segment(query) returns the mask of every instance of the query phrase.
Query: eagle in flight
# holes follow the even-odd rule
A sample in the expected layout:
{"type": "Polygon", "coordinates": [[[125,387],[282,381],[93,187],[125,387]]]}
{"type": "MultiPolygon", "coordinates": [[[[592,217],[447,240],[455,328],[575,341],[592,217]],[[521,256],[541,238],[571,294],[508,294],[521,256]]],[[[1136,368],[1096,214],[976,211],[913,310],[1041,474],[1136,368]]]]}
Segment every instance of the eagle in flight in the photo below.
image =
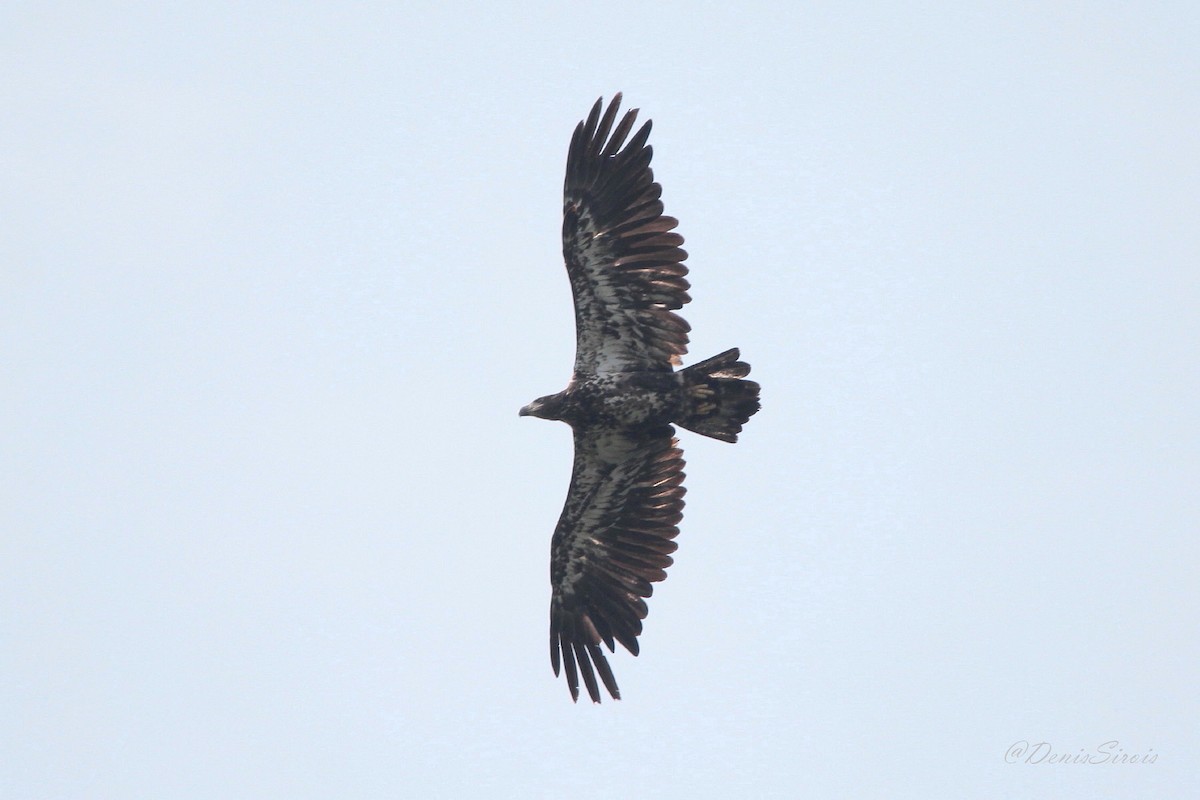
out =
{"type": "Polygon", "coordinates": [[[735,348],[676,372],[687,347],[689,324],[674,312],[689,301],[686,260],[676,219],[664,215],[660,187],[650,169],[649,120],[629,139],[638,111],[630,110],[617,122],[621,94],[615,95],[606,110],[598,99],[587,119],[577,125],[569,147],[564,188],[563,251],[574,301],[577,344],[573,375],[564,391],[534,400],[518,413],[569,423],[574,434],[574,462],[569,491],[551,543],[550,652],[555,676],[564,667],[571,697],[578,701],[580,675],[593,702],[602,701],[597,676],[614,700],[621,696],[602,646],[614,653],[617,641],[635,656],[653,582],[665,580],[682,517],[684,462],[672,424],[731,444],[759,406],[759,384],[744,378],[751,371],[735,348]]]}

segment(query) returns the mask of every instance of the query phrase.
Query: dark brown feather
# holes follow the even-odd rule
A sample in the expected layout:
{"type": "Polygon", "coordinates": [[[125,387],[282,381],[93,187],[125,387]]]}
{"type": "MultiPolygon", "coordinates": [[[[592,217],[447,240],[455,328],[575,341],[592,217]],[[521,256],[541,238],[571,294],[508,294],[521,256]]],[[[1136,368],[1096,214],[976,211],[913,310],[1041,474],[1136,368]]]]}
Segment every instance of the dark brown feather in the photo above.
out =
{"type": "Polygon", "coordinates": [[[689,325],[671,312],[689,302],[683,237],[674,231],[676,219],[662,215],[661,189],[650,167],[653,149],[646,144],[652,126],[648,121],[625,143],[637,117],[637,110],[628,111],[614,128],[622,96],[616,95],[605,110],[601,99],[594,105],[586,120],[578,125],[569,148],[564,193],[563,249],[575,303],[577,336],[576,375],[629,371],[670,370],[687,350],[689,325]]]}
{"type": "Polygon", "coordinates": [[[683,458],[669,425],[656,431],[636,432],[606,430],[576,431],[576,456],[568,498],[552,541],[551,664],[557,667],[560,654],[574,698],[578,693],[578,678],[572,681],[576,666],[592,701],[601,702],[593,667],[614,699],[619,695],[601,643],[612,649],[616,641],[636,656],[638,639],[647,610],[644,599],[653,595],[653,583],[666,579],[683,506],[683,458]]]}

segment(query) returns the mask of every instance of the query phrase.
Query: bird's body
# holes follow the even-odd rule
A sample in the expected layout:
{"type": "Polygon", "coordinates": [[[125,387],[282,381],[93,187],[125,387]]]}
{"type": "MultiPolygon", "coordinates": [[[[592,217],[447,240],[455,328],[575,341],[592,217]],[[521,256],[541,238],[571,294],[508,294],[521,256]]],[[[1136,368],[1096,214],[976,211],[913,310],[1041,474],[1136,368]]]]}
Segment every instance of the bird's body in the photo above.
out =
{"type": "Polygon", "coordinates": [[[683,396],[678,373],[650,372],[628,372],[585,377],[581,380],[573,380],[565,391],[544,400],[550,407],[559,408],[563,416],[554,418],[575,425],[634,428],[648,425],[669,424],[681,409],[683,396]]]}
{"type": "Polygon", "coordinates": [[[601,701],[596,672],[613,698],[621,696],[600,644],[613,651],[618,641],[635,656],[653,582],[665,579],[682,517],[684,465],[672,425],[677,424],[712,438],[734,443],[742,426],[759,408],[759,384],[744,379],[750,370],[735,348],[676,372],[687,345],[689,325],[673,311],[688,302],[685,257],[675,219],[662,215],[661,190],[650,169],[649,121],[625,144],[637,113],[630,110],[613,129],[620,101],[618,93],[601,118],[602,100],[576,129],[569,152],[564,192],[563,247],[576,310],[577,349],[574,373],[565,391],[534,400],[519,413],[567,422],[574,431],[575,455],[570,490],[551,543],[551,656],[555,674],[565,665],[571,697],[578,699],[580,673],[593,702],[601,701]]]}

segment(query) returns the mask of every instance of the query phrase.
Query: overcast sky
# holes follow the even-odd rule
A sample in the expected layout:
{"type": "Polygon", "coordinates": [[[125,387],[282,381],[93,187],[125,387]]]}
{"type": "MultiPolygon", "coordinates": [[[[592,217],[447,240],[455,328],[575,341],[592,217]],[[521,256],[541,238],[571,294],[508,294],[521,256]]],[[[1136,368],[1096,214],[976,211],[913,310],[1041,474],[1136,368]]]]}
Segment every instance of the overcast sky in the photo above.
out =
{"type": "Polygon", "coordinates": [[[1185,798],[1200,794],[1198,547],[1200,512],[1200,13],[1194,4],[931,3],[886,13],[873,4],[734,3],[476,4],[103,4],[7,2],[0,17],[0,798],[199,798],[592,797],[1185,798]],[[564,387],[573,358],[573,319],[559,242],[562,172],[571,131],[598,96],[618,91],[653,120],[654,171],[692,255],[691,362],[738,345],[763,387],[763,406],[735,447],[682,432],[689,488],[677,562],[652,599],[640,656],[612,658],[623,701],[573,705],[548,659],[548,545],[570,478],[569,428],[516,415],[521,404],[564,387]],[[1049,764],[1080,754],[1155,757],[1149,764],[1049,764]]]}

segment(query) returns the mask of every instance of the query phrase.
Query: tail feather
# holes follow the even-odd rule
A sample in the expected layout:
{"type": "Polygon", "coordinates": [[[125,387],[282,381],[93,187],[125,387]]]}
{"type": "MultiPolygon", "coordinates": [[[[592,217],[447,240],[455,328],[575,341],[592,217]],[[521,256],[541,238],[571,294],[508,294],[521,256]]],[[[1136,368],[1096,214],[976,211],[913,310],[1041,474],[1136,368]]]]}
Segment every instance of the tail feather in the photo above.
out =
{"type": "Polygon", "coordinates": [[[739,348],[733,348],[718,355],[688,367],[681,372],[685,397],[684,411],[677,424],[697,433],[726,442],[735,442],[743,426],[760,407],[759,397],[760,387],[756,382],[744,379],[750,372],[750,364],[740,361],[739,348]]]}

